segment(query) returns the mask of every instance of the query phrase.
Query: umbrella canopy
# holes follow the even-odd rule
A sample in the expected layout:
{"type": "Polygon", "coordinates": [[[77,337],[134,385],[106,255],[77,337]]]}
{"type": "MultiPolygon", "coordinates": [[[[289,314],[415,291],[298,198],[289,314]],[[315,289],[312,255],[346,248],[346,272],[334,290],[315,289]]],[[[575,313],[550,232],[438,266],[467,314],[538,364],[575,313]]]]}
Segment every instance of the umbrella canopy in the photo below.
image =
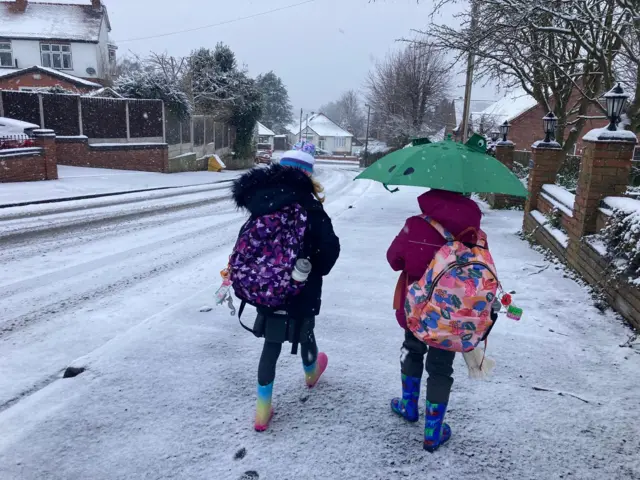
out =
{"type": "Polygon", "coordinates": [[[441,142],[427,143],[398,150],[382,158],[362,172],[356,179],[368,179],[380,182],[386,186],[393,185],[417,186],[466,193],[495,193],[526,197],[528,192],[516,175],[500,162],[486,153],[486,139],[476,134],[464,145],[448,139],[441,142]]]}

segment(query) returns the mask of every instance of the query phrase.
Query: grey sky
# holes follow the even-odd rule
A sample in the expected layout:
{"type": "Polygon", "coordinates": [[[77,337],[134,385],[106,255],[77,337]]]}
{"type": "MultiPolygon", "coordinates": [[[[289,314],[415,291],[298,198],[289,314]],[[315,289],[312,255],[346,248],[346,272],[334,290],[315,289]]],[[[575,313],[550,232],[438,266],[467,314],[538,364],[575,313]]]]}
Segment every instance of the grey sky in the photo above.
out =
{"type": "MultiPolygon", "coordinates": [[[[412,28],[424,28],[428,25],[431,1],[425,0],[381,0],[371,3],[367,0],[316,0],[312,3],[271,14],[218,27],[170,36],[132,42],[123,42],[128,39],[149,36],[221,22],[301,2],[300,0],[102,0],[108,7],[113,30],[112,35],[120,47],[119,56],[131,51],[143,55],[150,51],[166,51],[173,55],[186,55],[193,49],[203,46],[212,48],[219,41],[227,43],[254,76],[267,71],[272,70],[282,78],[288,89],[294,107],[312,110],[329,101],[335,100],[343,91],[350,89],[362,90],[367,73],[377,58],[382,58],[390,49],[399,48],[396,39],[411,35],[412,28]]],[[[475,88],[473,98],[494,98],[496,93],[491,89],[475,88]]],[[[462,95],[462,78],[456,78],[455,93],[462,95]]],[[[89,0],[75,0],[79,3],[89,3],[89,0]]]]}

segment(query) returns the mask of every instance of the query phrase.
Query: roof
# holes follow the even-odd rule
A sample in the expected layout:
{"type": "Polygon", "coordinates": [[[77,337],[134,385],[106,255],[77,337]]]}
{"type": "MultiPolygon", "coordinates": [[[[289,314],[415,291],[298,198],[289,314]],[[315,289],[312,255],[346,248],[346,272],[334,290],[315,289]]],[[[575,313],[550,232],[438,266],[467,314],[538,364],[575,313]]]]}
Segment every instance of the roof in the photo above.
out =
{"type": "Polygon", "coordinates": [[[51,76],[61,79],[74,84],[78,86],[96,88],[102,88],[101,84],[80,78],[51,68],[38,66],[35,66],[22,69],[0,69],[0,78],[10,78],[36,72],[44,73],[51,76]]]}
{"type": "Polygon", "coordinates": [[[29,2],[24,12],[15,10],[15,2],[0,1],[0,37],[12,39],[45,39],[68,40],[98,43],[103,20],[107,22],[107,28],[110,28],[105,6],[100,9],[95,9],[90,5],[84,5],[29,2]]]}
{"type": "Polygon", "coordinates": [[[524,113],[537,106],[538,102],[521,88],[506,93],[504,97],[482,111],[473,114],[474,121],[478,121],[484,116],[485,118],[489,117],[494,124],[501,124],[505,121],[511,122],[524,113]]]}
{"type": "Polygon", "coordinates": [[[258,131],[258,135],[261,136],[275,136],[275,133],[260,122],[257,122],[258,131]]]}
{"type": "MultiPolygon", "coordinates": [[[[303,130],[308,127],[314,131],[318,136],[325,137],[353,137],[353,134],[343,129],[323,113],[318,113],[309,117],[308,121],[304,121],[302,125],[303,126],[303,130]]],[[[295,126],[292,132],[294,135],[298,135],[300,131],[300,126],[295,126]]]]}
{"type": "Polygon", "coordinates": [[[105,87],[87,93],[86,96],[96,97],[109,98],[125,98],[110,87],[105,87]]]}

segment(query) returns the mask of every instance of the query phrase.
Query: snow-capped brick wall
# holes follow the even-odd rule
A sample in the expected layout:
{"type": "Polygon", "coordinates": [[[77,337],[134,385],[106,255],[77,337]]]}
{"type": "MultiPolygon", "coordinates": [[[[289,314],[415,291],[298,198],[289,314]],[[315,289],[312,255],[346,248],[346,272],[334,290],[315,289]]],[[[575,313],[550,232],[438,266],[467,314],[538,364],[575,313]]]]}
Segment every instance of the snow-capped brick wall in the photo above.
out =
{"type": "MultiPolygon", "coordinates": [[[[492,194],[484,194],[480,196],[486,200],[493,209],[504,209],[514,207],[521,207],[524,203],[524,198],[506,195],[496,194],[490,193],[492,194]]],[[[515,146],[513,144],[506,143],[496,145],[496,159],[513,171],[515,146]]]]}
{"type": "Polygon", "coordinates": [[[0,183],[7,182],[16,182],[46,180],[46,172],[44,156],[41,148],[24,148],[19,149],[14,149],[0,150],[0,183]]]}
{"type": "Polygon", "coordinates": [[[58,163],[64,165],[99,168],[146,171],[164,173],[168,172],[168,145],[159,143],[139,144],[131,143],[89,145],[85,137],[57,139],[57,151],[58,163]]]}
{"type": "Polygon", "coordinates": [[[592,286],[603,293],[611,306],[636,328],[640,328],[640,288],[618,275],[611,263],[591,242],[590,235],[598,232],[606,221],[607,211],[601,207],[602,200],[610,196],[622,196],[626,192],[635,142],[630,136],[630,141],[586,141],[575,198],[555,185],[544,185],[554,183],[556,168],[559,163],[551,150],[534,149],[534,166],[529,175],[530,196],[526,206],[523,228],[536,242],[545,247],[578,273],[592,286]],[[544,214],[555,209],[561,213],[560,226],[566,230],[566,234],[549,224],[544,214]]]}
{"type": "Polygon", "coordinates": [[[633,153],[635,146],[635,142],[593,142],[587,141],[583,154],[575,201],[574,214],[575,221],[569,231],[570,236],[577,239],[597,232],[600,202],[607,196],[623,196],[627,189],[631,170],[633,153]]]}
{"type": "Polygon", "coordinates": [[[554,148],[534,148],[531,155],[534,163],[534,167],[529,173],[528,184],[529,196],[526,201],[525,206],[525,215],[534,210],[538,209],[538,203],[542,187],[546,184],[551,184],[555,183],[558,166],[561,165],[564,155],[562,150],[554,148]]]}

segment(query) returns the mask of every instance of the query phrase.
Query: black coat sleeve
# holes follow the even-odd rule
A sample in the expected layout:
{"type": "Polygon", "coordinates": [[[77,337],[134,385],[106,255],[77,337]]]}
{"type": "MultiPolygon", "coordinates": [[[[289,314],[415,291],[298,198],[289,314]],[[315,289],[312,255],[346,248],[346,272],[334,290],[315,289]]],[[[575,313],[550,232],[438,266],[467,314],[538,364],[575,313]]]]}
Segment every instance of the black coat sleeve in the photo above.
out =
{"type": "Polygon", "coordinates": [[[340,244],[339,239],[335,233],[333,227],[331,220],[325,211],[320,207],[309,212],[309,227],[310,241],[308,253],[312,264],[312,270],[323,276],[328,275],[339,258],[340,250],[340,244]]]}

